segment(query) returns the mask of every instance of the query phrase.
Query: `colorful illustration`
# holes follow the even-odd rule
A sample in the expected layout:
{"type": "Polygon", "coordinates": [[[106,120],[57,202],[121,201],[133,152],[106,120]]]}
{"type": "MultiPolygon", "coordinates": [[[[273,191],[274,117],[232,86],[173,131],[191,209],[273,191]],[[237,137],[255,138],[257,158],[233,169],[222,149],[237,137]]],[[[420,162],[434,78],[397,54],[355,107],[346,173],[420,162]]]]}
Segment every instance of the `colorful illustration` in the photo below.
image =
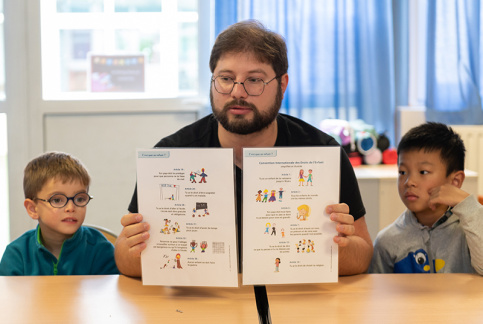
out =
{"type": "Polygon", "coordinates": [[[283,227],[281,230],[282,239],[283,238],[285,237],[285,232],[283,227]]]}
{"type": "MultiPolygon", "coordinates": [[[[160,269],[170,268],[175,269],[183,269],[181,265],[180,259],[181,257],[180,253],[177,253],[174,259],[168,259],[166,262],[160,269]],[[171,267],[170,262],[172,265],[171,267]],[[171,262],[172,260],[174,262],[171,262]]],[[[166,256],[165,254],[164,258],[168,258],[167,254],[166,256]]]]}
{"type": "Polygon", "coordinates": [[[307,219],[310,215],[310,208],[308,205],[304,204],[297,207],[298,212],[297,219],[299,219],[301,221],[306,221],[307,219]]]}
{"type": "Polygon", "coordinates": [[[271,202],[275,202],[276,200],[276,196],[275,198],[276,192],[276,190],[271,190],[271,194],[269,200],[267,201],[271,202]]]}
{"type": "Polygon", "coordinates": [[[304,170],[302,169],[300,169],[299,174],[299,186],[304,186],[305,179],[304,174],[304,170]]]}
{"type": "MultiPolygon", "coordinates": [[[[394,273],[430,273],[430,261],[429,257],[427,253],[424,249],[420,249],[414,252],[409,252],[407,257],[394,264],[394,273]]],[[[445,264],[445,260],[440,259],[433,260],[433,265],[436,273],[443,268],[445,264]]]]}
{"type": "Polygon", "coordinates": [[[174,226],[172,228],[172,230],[171,228],[173,234],[180,232],[180,227],[178,223],[179,222],[175,222],[174,226]]]}
{"type": "Polygon", "coordinates": [[[275,272],[279,272],[279,266],[281,262],[280,258],[276,258],[275,261],[275,272]]]}
{"type": "Polygon", "coordinates": [[[270,230],[271,224],[270,223],[266,223],[266,225],[264,226],[266,226],[264,234],[268,234],[269,232],[269,228],[270,230]]]}
{"type": "Polygon", "coordinates": [[[308,172],[309,173],[307,177],[307,184],[306,184],[308,187],[309,183],[310,182],[311,187],[313,183],[312,180],[313,178],[312,169],[309,169],[308,172]]]}
{"type": "Polygon", "coordinates": [[[262,202],[267,202],[268,196],[268,191],[266,188],[263,192],[264,195],[263,198],[262,202]]]}
{"type": "Polygon", "coordinates": [[[198,247],[198,243],[194,240],[192,240],[190,244],[191,249],[190,253],[195,252],[196,247],[198,247]]]}
{"type": "Polygon", "coordinates": [[[176,254],[176,258],[177,266],[175,266],[179,269],[183,269],[182,268],[180,261],[181,256],[180,253],[178,253],[176,254]]]}
{"type": "Polygon", "coordinates": [[[170,230],[169,223],[172,221],[168,219],[164,219],[165,224],[163,229],[160,230],[160,233],[166,234],[170,234],[170,230]]]}
{"type": "Polygon", "coordinates": [[[257,194],[256,195],[256,202],[261,202],[261,198],[262,190],[258,190],[257,194]]]}
{"type": "Polygon", "coordinates": [[[199,175],[201,176],[201,181],[200,179],[199,183],[206,183],[206,177],[209,176],[205,173],[205,169],[203,168],[202,167],[201,172],[199,175]]]}
{"type": "Polygon", "coordinates": [[[201,172],[199,170],[198,172],[192,171],[191,170],[189,179],[191,183],[197,183],[196,178],[196,176],[200,176],[201,178],[199,181],[199,183],[206,183],[206,177],[209,176],[205,173],[205,169],[203,168],[202,167],[201,172]]]}
{"type": "Polygon", "coordinates": [[[199,217],[204,217],[208,215],[209,215],[208,207],[207,203],[203,202],[197,202],[195,206],[195,208],[193,208],[193,212],[192,217],[196,217],[196,215],[199,217]],[[202,213],[200,211],[201,209],[202,213]]]}
{"type": "Polygon", "coordinates": [[[202,241],[200,244],[201,252],[204,253],[206,249],[208,246],[208,245],[207,241],[202,241]]]}
{"type": "Polygon", "coordinates": [[[173,184],[160,184],[160,199],[163,200],[178,200],[179,198],[179,188],[177,185],[173,184]]]}
{"type": "MultiPolygon", "coordinates": [[[[277,190],[273,189],[270,190],[270,196],[269,198],[269,189],[264,189],[266,190],[258,190],[256,194],[255,195],[256,199],[254,200],[257,202],[276,202],[277,200],[276,196],[277,192],[277,190]],[[263,197],[262,199],[262,195],[263,193],[263,197]]],[[[279,188],[281,189],[278,192],[279,202],[281,202],[283,197],[283,188],[279,188]]]]}
{"type": "Polygon", "coordinates": [[[299,242],[295,244],[297,252],[298,253],[306,253],[304,252],[311,253],[315,253],[315,251],[314,247],[315,243],[314,241],[309,239],[310,240],[302,239],[304,240],[299,240],[299,242]]]}
{"type": "Polygon", "coordinates": [[[276,237],[276,225],[274,222],[272,225],[272,230],[271,235],[275,235],[276,237]]]}
{"type": "Polygon", "coordinates": [[[196,183],[196,173],[192,172],[190,172],[190,178],[189,178],[191,183],[196,183]]]}

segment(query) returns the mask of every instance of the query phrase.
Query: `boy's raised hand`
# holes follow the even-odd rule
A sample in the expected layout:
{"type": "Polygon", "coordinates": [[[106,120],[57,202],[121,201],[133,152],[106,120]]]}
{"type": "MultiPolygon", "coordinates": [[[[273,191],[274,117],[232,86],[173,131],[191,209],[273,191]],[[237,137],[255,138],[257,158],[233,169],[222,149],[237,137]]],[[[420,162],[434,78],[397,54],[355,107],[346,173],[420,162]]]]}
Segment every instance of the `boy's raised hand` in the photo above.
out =
{"type": "Polygon", "coordinates": [[[447,183],[444,185],[432,188],[429,192],[430,197],[429,202],[429,207],[434,211],[439,204],[448,206],[453,207],[462,201],[471,194],[468,193],[454,185],[447,183]]]}

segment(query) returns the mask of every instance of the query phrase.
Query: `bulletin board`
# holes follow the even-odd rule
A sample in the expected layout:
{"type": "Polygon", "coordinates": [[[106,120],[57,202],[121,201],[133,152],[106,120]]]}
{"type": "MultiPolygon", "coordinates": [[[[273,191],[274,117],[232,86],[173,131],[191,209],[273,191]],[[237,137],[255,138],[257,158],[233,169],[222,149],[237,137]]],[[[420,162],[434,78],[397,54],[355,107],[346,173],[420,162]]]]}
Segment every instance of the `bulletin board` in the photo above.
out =
{"type": "Polygon", "coordinates": [[[127,54],[129,55],[119,54],[111,55],[88,53],[89,68],[87,81],[88,83],[88,89],[92,92],[145,92],[145,58],[144,54],[127,54]]]}

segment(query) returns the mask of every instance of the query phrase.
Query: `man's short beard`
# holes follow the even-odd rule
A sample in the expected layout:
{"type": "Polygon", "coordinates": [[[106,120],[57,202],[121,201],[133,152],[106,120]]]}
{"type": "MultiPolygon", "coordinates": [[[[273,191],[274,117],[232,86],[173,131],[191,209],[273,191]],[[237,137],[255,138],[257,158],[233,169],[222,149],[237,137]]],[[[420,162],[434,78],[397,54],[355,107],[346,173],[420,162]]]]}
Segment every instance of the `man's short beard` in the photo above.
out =
{"type": "Polygon", "coordinates": [[[210,98],[213,114],[217,120],[223,127],[226,130],[235,134],[245,135],[254,133],[262,130],[270,125],[276,118],[281,107],[282,99],[283,99],[281,87],[279,85],[274,103],[273,104],[266,113],[262,114],[254,104],[249,103],[242,99],[233,100],[224,105],[220,112],[216,110],[213,103],[213,89],[210,90],[210,98]],[[233,115],[234,119],[230,122],[228,115],[229,107],[233,106],[238,105],[251,108],[253,113],[253,117],[252,120],[246,120],[244,115],[233,115]]]}

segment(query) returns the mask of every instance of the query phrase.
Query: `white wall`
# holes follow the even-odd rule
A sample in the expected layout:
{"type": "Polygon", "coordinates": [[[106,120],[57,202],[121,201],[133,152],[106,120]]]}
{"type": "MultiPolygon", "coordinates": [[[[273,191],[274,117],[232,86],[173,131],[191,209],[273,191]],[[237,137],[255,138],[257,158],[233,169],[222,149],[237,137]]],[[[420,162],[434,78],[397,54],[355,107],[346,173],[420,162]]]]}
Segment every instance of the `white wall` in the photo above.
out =
{"type": "MultiPolygon", "coordinates": [[[[88,207],[86,222],[98,224],[119,232],[121,228],[119,220],[126,211],[135,185],[135,149],[139,147],[151,147],[164,136],[197,119],[201,108],[205,105],[206,98],[190,98],[120,100],[46,101],[42,99],[40,28],[40,1],[24,0],[4,0],[5,24],[6,98],[4,109],[7,113],[8,131],[9,201],[10,217],[10,241],[37,224],[27,216],[23,206],[24,198],[22,184],[24,166],[33,158],[46,151],[53,150],[65,151],[76,156],[85,163],[91,174],[93,182],[90,191],[95,197],[88,207]]],[[[199,57],[204,61],[199,70],[201,80],[209,80],[208,62],[206,51],[201,51],[199,57]]],[[[204,30],[199,37],[200,46],[210,47],[209,30],[204,30]]],[[[209,81],[200,85],[200,93],[207,93],[209,81]]],[[[200,21],[210,19],[208,14],[200,14],[200,21]]]]}

